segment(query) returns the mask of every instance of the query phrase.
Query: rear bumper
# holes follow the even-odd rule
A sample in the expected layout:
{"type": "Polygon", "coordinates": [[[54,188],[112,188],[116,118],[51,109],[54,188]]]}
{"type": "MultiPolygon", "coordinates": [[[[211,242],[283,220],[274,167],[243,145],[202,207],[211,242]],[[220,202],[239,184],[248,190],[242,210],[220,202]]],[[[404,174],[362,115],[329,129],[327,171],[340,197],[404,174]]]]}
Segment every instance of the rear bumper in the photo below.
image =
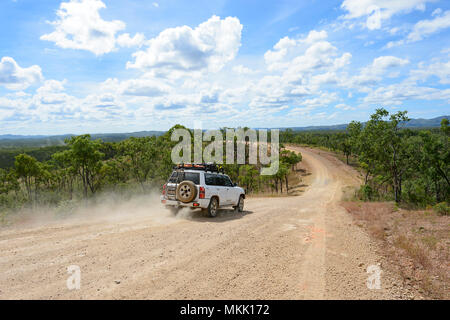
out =
{"type": "Polygon", "coordinates": [[[206,209],[209,205],[210,199],[197,199],[192,202],[186,203],[184,203],[180,201],[175,200],[171,200],[165,199],[162,195],[161,198],[161,203],[167,206],[185,207],[202,208],[206,209]]]}

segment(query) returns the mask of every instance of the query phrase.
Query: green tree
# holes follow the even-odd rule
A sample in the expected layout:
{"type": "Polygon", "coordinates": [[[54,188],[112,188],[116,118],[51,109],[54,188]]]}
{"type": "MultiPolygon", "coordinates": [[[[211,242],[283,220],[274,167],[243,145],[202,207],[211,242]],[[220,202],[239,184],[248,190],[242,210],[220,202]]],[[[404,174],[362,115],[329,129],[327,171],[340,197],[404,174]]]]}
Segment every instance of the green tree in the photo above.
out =
{"type": "Polygon", "coordinates": [[[20,189],[20,185],[17,179],[17,177],[14,171],[12,170],[9,171],[7,170],[0,169],[0,194],[9,194],[10,191],[19,191],[20,189]]]}
{"type": "Polygon", "coordinates": [[[22,179],[26,189],[28,200],[31,201],[33,200],[32,191],[33,193],[33,186],[35,185],[36,179],[40,173],[40,169],[39,162],[35,158],[30,156],[26,154],[20,154],[15,157],[15,171],[19,179],[22,179]]]}
{"type": "Polygon", "coordinates": [[[69,149],[59,154],[55,155],[55,158],[67,163],[77,172],[82,182],[84,198],[87,198],[89,189],[93,193],[97,192],[99,173],[102,166],[103,153],[99,151],[101,147],[101,140],[91,140],[91,135],[87,134],[85,135],[76,136],[66,140],[69,149]]]}
{"type": "Polygon", "coordinates": [[[443,118],[441,121],[441,130],[444,134],[448,136],[450,135],[450,131],[449,120],[447,118],[443,118]]]}
{"type": "Polygon", "coordinates": [[[132,175],[141,186],[144,192],[145,190],[146,192],[145,183],[152,174],[153,178],[157,165],[155,160],[158,152],[156,148],[156,137],[150,137],[136,138],[132,137],[120,143],[120,153],[129,159],[132,175]]]}

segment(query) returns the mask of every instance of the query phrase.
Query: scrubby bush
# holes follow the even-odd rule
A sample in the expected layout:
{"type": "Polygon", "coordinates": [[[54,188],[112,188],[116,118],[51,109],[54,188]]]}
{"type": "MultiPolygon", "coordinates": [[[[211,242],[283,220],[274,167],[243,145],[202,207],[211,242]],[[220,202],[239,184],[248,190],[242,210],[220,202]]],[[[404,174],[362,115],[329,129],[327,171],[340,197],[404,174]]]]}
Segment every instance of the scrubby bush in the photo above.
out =
{"type": "Polygon", "coordinates": [[[450,208],[449,204],[445,202],[440,202],[442,203],[439,203],[434,206],[434,210],[440,215],[444,215],[446,216],[450,214],[450,208]]]}

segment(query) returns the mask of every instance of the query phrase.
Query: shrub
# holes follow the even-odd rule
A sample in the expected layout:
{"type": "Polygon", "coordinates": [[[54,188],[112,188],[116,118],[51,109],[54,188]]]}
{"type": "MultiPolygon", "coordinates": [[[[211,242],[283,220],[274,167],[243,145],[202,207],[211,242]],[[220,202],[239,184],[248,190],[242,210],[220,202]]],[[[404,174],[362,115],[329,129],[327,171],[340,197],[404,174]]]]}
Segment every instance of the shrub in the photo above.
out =
{"type": "Polygon", "coordinates": [[[359,193],[361,200],[367,201],[372,199],[373,195],[373,189],[368,185],[364,185],[362,186],[361,187],[359,193]]]}
{"type": "Polygon", "coordinates": [[[444,216],[444,215],[446,216],[450,214],[450,207],[447,202],[443,202],[436,204],[434,207],[435,212],[436,212],[440,215],[444,216]]]}

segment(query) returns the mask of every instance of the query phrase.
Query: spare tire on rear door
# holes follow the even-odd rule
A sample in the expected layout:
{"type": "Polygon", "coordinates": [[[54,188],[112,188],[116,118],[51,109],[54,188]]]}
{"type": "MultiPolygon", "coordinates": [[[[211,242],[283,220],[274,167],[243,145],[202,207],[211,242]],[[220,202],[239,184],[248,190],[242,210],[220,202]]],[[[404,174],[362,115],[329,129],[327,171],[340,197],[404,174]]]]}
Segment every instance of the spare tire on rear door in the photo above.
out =
{"type": "Polygon", "coordinates": [[[194,183],[190,181],[186,180],[179,183],[177,187],[176,192],[177,199],[184,203],[187,203],[193,201],[196,197],[197,193],[197,189],[194,183]]]}

